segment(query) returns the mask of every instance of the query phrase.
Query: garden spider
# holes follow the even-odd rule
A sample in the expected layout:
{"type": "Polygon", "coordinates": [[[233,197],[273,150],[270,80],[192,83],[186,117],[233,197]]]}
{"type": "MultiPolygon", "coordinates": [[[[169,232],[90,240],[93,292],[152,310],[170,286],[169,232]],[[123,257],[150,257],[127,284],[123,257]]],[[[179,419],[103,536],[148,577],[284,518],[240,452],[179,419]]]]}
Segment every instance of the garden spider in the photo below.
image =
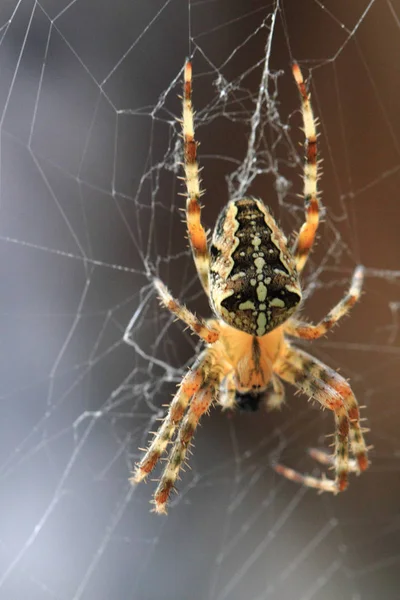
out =
{"type": "Polygon", "coordinates": [[[282,465],[276,465],[275,470],[287,478],[317,490],[336,493],[346,489],[348,481],[348,472],[363,472],[368,466],[367,450],[361,428],[357,401],[347,381],[336,372],[309,354],[293,346],[286,336],[312,340],[323,336],[353,306],[360,296],[364,269],[359,265],[354,272],[349,291],[335,307],[316,325],[304,322],[293,316],[302,299],[299,275],[303,269],[314,240],[319,220],[317,141],[316,126],[308,93],[298,63],[293,63],[292,72],[300,94],[305,137],[304,195],[305,219],[292,249],[288,248],[286,238],[261,200],[250,198],[230,201],[222,210],[215,226],[210,244],[201,221],[200,182],[192,109],[192,65],[187,61],[184,70],[183,114],[184,166],[187,193],[186,216],[188,235],[199,278],[209,299],[215,318],[206,320],[197,317],[172,296],[160,280],[154,282],[162,302],[168,310],[189,326],[207,345],[183,379],[163,421],[141,461],[137,465],[131,481],[139,482],[151,472],[172,441],[173,445],[154,496],[155,512],[166,513],[166,504],[177,479],[201,416],[217,401],[225,408],[241,407],[254,410],[264,400],[268,409],[280,408],[284,400],[283,379],[334,412],[336,429],[334,456],[314,450],[311,455],[325,465],[332,465],[335,471],[335,480],[300,474],[282,465]],[[349,459],[349,449],[355,458],[349,459]]]}

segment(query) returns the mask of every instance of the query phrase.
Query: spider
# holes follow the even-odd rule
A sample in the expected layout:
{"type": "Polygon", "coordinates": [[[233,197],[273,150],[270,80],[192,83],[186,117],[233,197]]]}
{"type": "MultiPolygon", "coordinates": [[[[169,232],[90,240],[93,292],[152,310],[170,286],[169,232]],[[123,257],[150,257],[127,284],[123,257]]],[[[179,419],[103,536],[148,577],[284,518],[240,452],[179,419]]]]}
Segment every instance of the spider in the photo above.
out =
{"type": "Polygon", "coordinates": [[[334,455],[311,449],[312,456],[324,465],[330,465],[335,471],[335,479],[305,475],[279,464],[274,466],[276,471],[291,480],[323,492],[339,493],[347,488],[349,472],[359,473],[368,467],[367,451],[361,426],[357,401],[347,381],[335,371],[304,351],[294,346],[287,336],[309,340],[320,338],[348,312],[360,296],[363,279],[363,266],[358,266],[354,272],[349,291],[318,324],[307,323],[296,317],[302,297],[299,277],[306,263],[318,227],[320,206],[317,191],[318,173],[316,124],[305,82],[298,64],[293,64],[292,71],[300,96],[305,138],[304,190],[305,220],[292,247],[288,247],[287,239],[262,201],[249,197],[229,201],[218,217],[210,243],[201,221],[201,189],[192,109],[192,64],[187,60],[184,69],[183,111],[184,169],[187,192],[186,219],[189,240],[197,272],[215,317],[205,320],[199,318],[172,296],[164,284],[157,278],[154,283],[162,303],[205,342],[205,347],[183,379],[158,430],[132,476],[131,482],[139,482],[149,474],[172,442],[166,465],[154,495],[155,512],[165,514],[169,497],[177,479],[201,416],[217,401],[223,408],[255,410],[262,402],[269,409],[280,409],[284,401],[283,380],[334,412],[335,422],[334,455]]]}

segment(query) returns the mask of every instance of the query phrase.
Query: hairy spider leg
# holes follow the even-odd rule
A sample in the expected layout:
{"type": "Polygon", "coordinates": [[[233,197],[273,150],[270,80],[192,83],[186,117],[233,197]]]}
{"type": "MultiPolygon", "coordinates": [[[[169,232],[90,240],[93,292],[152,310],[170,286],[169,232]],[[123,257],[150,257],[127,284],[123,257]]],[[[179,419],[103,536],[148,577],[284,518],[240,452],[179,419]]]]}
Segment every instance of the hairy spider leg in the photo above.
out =
{"type": "MultiPolygon", "coordinates": [[[[328,467],[334,468],[335,462],[335,456],[323,450],[315,448],[310,448],[307,453],[315,460],[328,467]]],[[[349,472],[353,472],[359,475],[360,471],[356,459],[349,459],[349,472]]]]}
{"type": "Polygon", "coordinates": [[[293,254],[296,262],[297,270],[300,273],[303,269],[314,241],[319,222],[319,217],[320,207],[317,188],[318,178],[317,139],[316,125],[310,100],[299,65],[295,62],[292,67],[292,72],[300,94],[305,138],[305,158],[303,182],[303,194],[305,205],[305,221],[300,230],[293,248],[293,254]]]}
{"type": "Polygon", "coordinates": [[[289,346],[281,359],[274,365],[274,369],[281,378],[290,383],[309,396],[319,401],[322,406],[334,412],[336,425],[334,463],[336,476],[334,481],[326,478],[320,479],[299,473],[282,465],[277,465],[276,470],[287,478],[310,487],[335,493],[342,491],[347,488],[348,471],[353,470],[349,466],[349,429],[351,429],[351,449],[355,456],[359,471],[365,470],[368,466],[367,451],[359,418],[359,408],[355,397],[347,381],[337,373],[310,355],[298,349],[289,346]]]}
{"type": "Polygon", "coordinates": [[[158,431],[154,434],[154,438],[140,462],[137,464],[136,469],[130,481],[134,483],[142,481],[154,468],[166,449],[182,419],[189,403],[191,399],[199,390],[204,383],[212,366],[212,357],[206,349],[199,357],[185,376],[182,381],[170,405],[168,413],[164,419],[158,431]]]}
{"type": "Polygon", "coordinates": [[[219,334],[216,330],[211,328],[200,318],[199,318],[186,307],[173,297],[163,282],[156,277],[153,282],[158,292],[161,302],[169,311],[177,316],[177,318],[184,322],[190,329],[207,343],[212,344],[219,338],[219,334]]]}
{"type": "Polygon", "coordinates": [[[209,254],[207,246],[207,234],[201,222],[201,211],[200,198],[203,192],[201,191],[200,184],[201,183],[197,158],[197,143],[194,136],[194,114],[192,104],[192,66],[190,60],[185,63],[184,74],[183,105],[183,119],[182,124],[184,144],[184,163],[185,179],[187,190],[186,215],[188,235],[197,271],[205,292],[209,295],[209,254]]]}
{"type": "Polygon", "coordinates": [[[329,312],[318,324],[310,324],[294,318],[290,318],[285,325],[285,333],[295,337],[311,340],[319,338],[329,331],[342,317],[346,315],[358,300],[361,293],[364,276],[364,267],[358,266],[354,271],[350,287],[346,294],[329,312]]]}
{"type": "Polygon", "coordinates": [[[177,436],[169,456],[168,461],[157,488],[154,495],[155,512],[160,513],[166,513],[166,505],[184,462],[190,445],[201,416],[209,409],[216,395],[216,389],[219,384],[220,379],[217,373],[211,370],[208,377],[192,399],[190,403],[186,414],[179,428],[177,436]]]}

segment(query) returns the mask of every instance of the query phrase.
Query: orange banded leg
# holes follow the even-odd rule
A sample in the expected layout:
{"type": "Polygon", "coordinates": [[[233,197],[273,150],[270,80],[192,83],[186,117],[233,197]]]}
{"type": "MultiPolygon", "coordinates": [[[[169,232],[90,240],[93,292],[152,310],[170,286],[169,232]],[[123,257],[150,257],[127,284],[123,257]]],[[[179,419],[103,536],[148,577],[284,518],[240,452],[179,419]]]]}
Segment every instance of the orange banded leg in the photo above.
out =
{"type": "Polygon", "coordinates": [[[325,382],[338,392],[343,400],[349,418],[350,430],[350,444],[352,453],[355,458],[359,472],[366,470],[369,465],[368,456],[368,451],[363,434],[367,432],[368,428],[362,428],[360,422],[360,411],[358,403],[348,382],[335,371],[325,367],[325,382]]]}
{"type": "Polygon", "coordinates": [[[215,395],[215,387],[218,382],[209,378],[195,395],[190,404],[187,412],[180,426],[177,437],[170,453],[167,464],[154,495],[155,513],[167,513],[166,507],[170,494],[174,486],[186,457],[188,449],[190,445],[201,416],[208,410],[211,405],[215,395]]]}
{"type": "Polygon", "coordinates": [[[142,459],[137,465],[136,469],[130,481],[136,483],[141,481],[153,470],[160,458],[164,453],[183,417],[191,398],[197,393],[204,381],[211,366],[211,358],[206,350],[201,355],[183,379],[176,394],[171,402],[169,410],[158,431],[154,434],[154,438],[142,459]]]}
{"type": "Polygon", "coordinates": [[[334,494],[346,490],[348,483],[348,474],[351,470],[348,457],[348,438],[349,426],[347,414],[343,408],[335,410],[336,438],[336,446],[335,457],[328,461],[327,456],[322,457],[311,452],[309,454],[323,464],[328,464],[335,469],[335,480],[329,479],[323,474],[321,478],[316,477],[298,472],[281,464],[276,464],[275,471],[288,479],[302,485],[316,489],[322,492],[330,492],[334,494]]]}
{"type": "Polygon", "coordinates": [[[316,121],[314,118],[309,94],[307,91],[299,65],[295,62],[292,67],[292,72],[300,94],[301,100],[301,107],[304,127],[305,141],[305,160],[303,182],[303,194],[305,205],[305,215],[306,219],[301,228],[294,246],[293,252],[298,272],[302,271],[307,260],[310,251],[314,241],[319,222],[319,214],[320,208],[317,188],[318,176],[317,142],[316,121]]]}
{"type": "Polygon", "coordinates": [[[316,325],[303,322],[294,318],[289,319],[285,327],[285,333],[297,337],[305,339],[316,339],[322,336],[336,324],[354,305],[360,297],[364,275],[364,267],[358,266],[354,272],[349,291],[335,307],[316,325]]]}
{"type": "Polygon", "coordinates": [[[201,222],[201,211],[200,198],[202,194],[200,187],[201,182],[199,172],[199,168],[197,160],[197,143],[194,137],[194,124],[192,102],[191,98],[192,92],[192,68],[191,64],[188,60],[185,65],[184,74],[183,107],[183,119],[182,123],[184,144],[184,163],[185,179],[187,191],[186,215],[188,235],[198,275],[207,294],[209,289],[208,275],[209,263],[209,255],[207,247],[207,236],[205,231],[201,222]]]}
{"type": "MultiPolygon", "coordinates": [[[[363,434],[369,430],[361,427],[358,403],[348,382],[335,371],[314,357],[297,348],[289,348],[283,359],[288,361],[296,371],[299,378],[305,379],[304,386],[294,384],[300,389],[309,395],[314,397],[322,403],[319,395],[326,396],[325,404],[328,409],[335,410],[335,404],[343,403],[349,421],[351,450],[356,460],[359,472],[366,470],[369,464],[367,456],[367,448],[363,434]]],[[[337,459],[337,453],[334,458],[337,459]]]]}
{"type": "Polygon", "coordinates": [[[349,465],[349,429],[351,428],[352,449],[354,453],[359,471],[365,470],[369,464],[366,455],[366,448],[359,422],[358,406],[355,398],[348,383],[334,371],[313,357],[300,350],[289,347],[282,359],[275,363],[274,368],[281,378],[289,382],[303,392],[319,401],[323,407],[330,409],[334,412],[336,429],[335,436],[335,451],[333,461],[336,475],[334,481],[325,478],[319,479],[314,477],[302,475],[281,465],[276,466],[276,470],[289,479],[320,490],[336,493],[345,490],[347,486],[348,471],[353,470],[349,465]]]}
{"type": "Polygon", "coordinates": [[[154,284],[159,294],[160,300],[168,310],[174,314],[181,320],[195,333],[207,343],[211,344],[218,340],[219,335],[218,331],[209,327],[203,320],[199,318],[172,296],[166,286],[158,278],[154,279],[154,284]]]}

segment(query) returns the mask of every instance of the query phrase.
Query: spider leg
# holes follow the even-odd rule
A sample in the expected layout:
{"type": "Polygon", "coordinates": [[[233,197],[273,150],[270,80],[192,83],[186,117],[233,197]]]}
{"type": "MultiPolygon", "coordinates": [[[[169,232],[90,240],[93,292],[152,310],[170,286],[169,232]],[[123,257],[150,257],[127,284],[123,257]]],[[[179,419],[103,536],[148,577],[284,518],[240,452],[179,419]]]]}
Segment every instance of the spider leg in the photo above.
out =
{"type": "Polygon", "coordinates": [[[184,163],[185,179],[187,191],[186,215],[188,235],[197,271],[205,291],[208,296],[209,288],[208,274],[209,266],[209,255],[207,247],[207,236],[201,221],[201,211],[200,198],[202,194],[200,186],[200,180],[199,169],[197,159],[197,143],[194,137],[194,114],[192,104],[192,68],[191,64],[188,60],[185,65],[184,74],[183,107],[183,119],[182,123],[184,143],[184,163]]]}
{"type": "Polygon", "coordinates": [[[222,406],[222,410],[233,410],[237,408],[236,399],[236,387],[234,377],[234,371],[230,371],[222,380],[220,388],[220,392],[218,400],[219,404],[222,406]]]}
{"type": "Polygon", "coordinates": [[[171,492],[179,475],[179,472],[185,460],[188,449],[190,445],[201,416],[209,409],[216,395],[216,387],[219,382],[219,377],[216,372],[210,371],[208,377],[200,388],[193,397],[186,414],[179,428],[178,434],[171,451],[166,466],[154,495],[155,512],[160,513],[167,513],[166,505],[171,492]]]}
{"type": "Polygon", "coordinates": [[[307,339],[316,339],[322,336],[336,324],[354,305],[360,297],[363,282],[364,270],[363,266],[358,266],[355,270],[352,279],[350,287],[347,293],[337,305],[333,307],[325,317],[316,325],[307,323],[291,317],[285,324],[285,333],[292,336],[307,339]]]}
{"type": "MultiPolygon", "coordinates": [[[[308,451],[309,454],[313,459],[326,466],[334,468],[335,462],[335,456],[325,451],[314,448],[310,448],[308,451]]],[[[358,474],[360,471],[356,459],[349,459],[348,465],[349,467],[349,472],[353,472],[358,474]]]]}
{"type": "Polygon", "coordinates": [[[281,465],[276,466],[276,470],[287,478],[320,490],[336,493],[346,489],[348,472],[355,469],[349,461],[349,429],[350,431],[351,449],[355,456],[358,471],[364,471],[368,466],[367,450],[360,424],[358,403],[347,381],[334,371],[310,355],[298,349],[288,346],[286,352],[274,365],[274,369],[281,378],[291,383],[300,390],[319,401],[322,406],[334,412],[336,425],[334,463],[336,476],[334,481],[324,478],[320,479],[298,473],[281,465]]]}
{"type": "Polygon", "coordinates": [[[317,228],[318,228],[320,207],[317,190],[318,176],[317,144],[316,121],[314,117],[309,94],[307,91],[299,65],[294,63],[292,69],[293,75],[300,94],[305,137],[305,152],[304,179],[303,193],[305,205],[305,221],[301,228],[293,249],[293,254],[296,262],[297,270],[300,273],[303,269],[314,241],[317,228]]]}
{"type": "Polygon", "coordinates": [[[210,354],[207,350],[202,353],[183,379],[170,405],[168,413],[164,419],[152,442],[140,462],[137,464],[136,469],[130,481],[136,483],[141,481],[152,471],[167,447],[172,438],[177,427],[181,422],[190,400],[198,391],[203,384],[211,367],[212,361],[210,354]]]}
{"type": "Polygon", "coordinates": [[[195,333],[207,343],[211,344],[218,340],[219,335],[218,331],[209,327],[203,320],[199,318],[172,296],[166,286],[158,278],[154,279],[154,284],[159,294],[160,300],[168,310],[174,314],[181,320],[195,333]]]}
{"type": "Polygon", "coordinates": [[[271,380],[272,385],[273,387],[273,391],[269,393],[266,402],[267,410],[280,410],[285,400],[285,392],[283,384],[277,376],[273,374],[271,380]]]}

